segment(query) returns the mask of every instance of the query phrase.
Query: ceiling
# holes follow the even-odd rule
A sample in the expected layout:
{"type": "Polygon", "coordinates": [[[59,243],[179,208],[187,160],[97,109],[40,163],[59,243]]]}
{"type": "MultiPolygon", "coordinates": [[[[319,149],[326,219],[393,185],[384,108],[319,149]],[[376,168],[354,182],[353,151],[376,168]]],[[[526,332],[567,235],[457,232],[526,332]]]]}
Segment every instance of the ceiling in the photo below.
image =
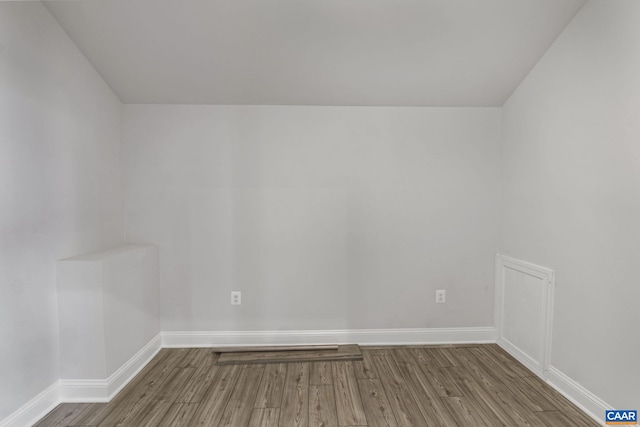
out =
{"type": "Polygon", "coordinates": [[[92,1],[46,1],[45,5],[106,81],[124,103],[316,105],[461,106],[501,106],[580,8],[586,0],[96,0],[92,1]]]}

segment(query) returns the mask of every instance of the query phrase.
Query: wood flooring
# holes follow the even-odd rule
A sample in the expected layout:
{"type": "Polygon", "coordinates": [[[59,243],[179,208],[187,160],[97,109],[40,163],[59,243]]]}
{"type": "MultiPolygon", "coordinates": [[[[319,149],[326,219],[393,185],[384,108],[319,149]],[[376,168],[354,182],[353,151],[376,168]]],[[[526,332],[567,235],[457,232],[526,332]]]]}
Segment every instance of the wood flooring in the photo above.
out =
{"type": "Polygon", "coordinates": [[[503,426],[596,427],[596,423],[496,345],[378,347],[362,347],[362,361],[333,361],[254,364],[220,366],[216,364],[220,355],[209,349],[163,349],[110,403],[62,404],[36,425],[40,427],[95,426],[105,427],[118,426],[144,427],[149,426],[234,426],[328,427],[335,426],[406,427],[448,426],[483,427],[503,426]]]}

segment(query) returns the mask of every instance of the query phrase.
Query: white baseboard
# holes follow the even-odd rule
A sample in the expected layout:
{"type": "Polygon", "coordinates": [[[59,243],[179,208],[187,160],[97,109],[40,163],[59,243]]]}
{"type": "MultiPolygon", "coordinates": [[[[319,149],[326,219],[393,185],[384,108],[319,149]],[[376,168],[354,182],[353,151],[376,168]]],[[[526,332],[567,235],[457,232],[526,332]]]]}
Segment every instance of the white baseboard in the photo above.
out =
{"type": "Polygon", "coordinates": [[[528,369],[537,375],[542,379],[547,380],[547,373],[543,371],[543,367],[536,361],[508,340],[502,337],[497,339],[497,344],[521,363],[528,369]]]}
{"type": "Polygon", "coordinates": [[[57,381],[5,419],[0,421],[0,427],[21,427],[30,426],[34,424],[61,403],[92,402],[107,402],[121,390],[157,353],[161,347],[161,338],[159,333],[129,360],[108,378],[104,380],[61,380],[57,381]]]}
{"type": "Polygon", "coordinates": [[[537,375],[546,380],[547,372],[551,358],[552,333],[555,280],[555,274],[554,270],[500,254],[496,254],[495,308],[495,323],[497,331],[497,343],[537,375]],[[519,327],[507,327],[505,315],[509,312],[519,312],[528,313],[526,318],[522,318],[514,323],[519,327]],[[522,280],[536,279],[535,292],[523,285],[522,280]],[[529,305],[540,308],[537,312],[528,312],[517,304],[529,305]],[[529,343],[526,353],[515,343],[525,343],[529,343]],[[512,295],[518,296],[515,300],[507,301],[507,288],[512,295]],[[538,329],[532,329],[531,325],[539,325],[538,329]],[[512,276],[506,276],[509,271],[512,276]]]}
{"type": "Polygon", "coordinates": [[[60,398],[61,402],[69,403],[74,402],[107,402],[121,390],[157,353],[161,347],[161,336],[157,335],[114,373],[106,379],[90,379],[72,380],[64,379],[60,380],[60,398]]]}
{"type": "Polygon", "coordinates": [[[364,345],[396,345],[421,344],[495,343],[496,339],[496,330],[492,327],[471,327],[469,328],[439,328],[417,329],[366,329],[344,330],[294,330],[272,331],[170,331],[161,333],[163,347],[194,347],[270,345],[293,345],[304,344],[313,345],[354,343],[364,345]]]}
{"type": "Polygon", "coordinates": [[[555,389],[562,394],[569,400],[581,409],[601,425],[605,425],[604,417],[606,409],[615,409],[578,383],[553,366],[550,366],[548,372],[548,383],[555,389]]]}
{"type": "Polygon", "coordinates": [[[50,386],[21,407],[7,418],[0,422],[0,427],[19,427],[30,426],[36,423],[39,419],[43,417],[60,403],[59,384],[57,381],[50,386]]]}

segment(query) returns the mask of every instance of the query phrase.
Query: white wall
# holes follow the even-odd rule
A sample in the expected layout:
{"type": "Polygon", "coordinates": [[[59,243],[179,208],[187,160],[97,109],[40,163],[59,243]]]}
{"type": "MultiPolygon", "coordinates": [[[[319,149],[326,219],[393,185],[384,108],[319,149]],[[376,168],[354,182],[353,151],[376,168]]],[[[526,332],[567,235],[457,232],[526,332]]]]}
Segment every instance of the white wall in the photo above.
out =
{"type": "Polygon", "coordinates": [[[56,260],[118,243],[122,240],[121,141],[121,104],[40,2],[0,2],[0,399],[0,421],[59,378],[56,294],[56,260]]]}
{"type": "Polygon", "coordinates": [[[126,239],[159,244],[163,330],[263,330],[451,327],[492,325],[494,255],[498,246],[500,109],[476,109],[344,107],[167,106],[126,105],[124,109],[126,239]],[[231,290],[243,291],[243,306],[229,306],[231,290]],[[435,289],[447,289],[448,304],[434,305],[435,289]]]}
{"type": "Polygon", "coordinates": [[[551,364],[614,407],[636,408],[640,398],[637,380],[640,376],[638,303],[640,296],[640,102],[640,3],[636,0],[590,0],[503,107],[503,248],[509,255],[556,269],[557,280],[551,364]]]}

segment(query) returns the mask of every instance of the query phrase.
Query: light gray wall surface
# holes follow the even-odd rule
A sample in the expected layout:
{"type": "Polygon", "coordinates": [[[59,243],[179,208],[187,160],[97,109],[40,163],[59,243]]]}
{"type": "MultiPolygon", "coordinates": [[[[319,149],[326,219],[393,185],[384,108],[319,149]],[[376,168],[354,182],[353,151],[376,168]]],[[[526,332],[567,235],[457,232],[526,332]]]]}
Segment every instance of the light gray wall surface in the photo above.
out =
{"type": "Polygon", "coordinates": [[[278,107],[130,105],[124,107],[39,2],[0,2],[0,379],[0,421],[59,379],[55,261],[59,259],[119,244],[123,235],[123,199],[127,240],[159,244],[162,330],[217,330],[332,329],[486,326],[493,324],[493,256],[496,251],[555,269],[557,282],[553,334],[552,364],[614,407],[634,408],[640,398],[635,379],[640,378],[637,310],[640,243],[640,49],[640,3],[636,0],[590,0],[500,111],[496,108],[278,107]],[[243,291],[243,306],[231,307],[228,297],[231,290],[243,291]],[[434,305],[434,289],[447,289],[447,304],[434,305]]]}
{"type": "Polygon", "coordinates": [[[126,237],[128,241],[151,242],[160,246],[160,271],[163,330],[255,330],[397,328],[491,326],[493,319],[493,261],[498,246],[500,131],[500,109],[347,107],[163,106],[128,105],[124,107],[126,237]],[[230,290],[242,290],[242,306],[230,306],[230,290]],[[435,305],[435,289],[447,289],[447,304],[435,305]]]}
{"type": "Polygon", "coordinates": [[[123,238],[121,175],[121,104],[40,2],[0,2],[0,421],[59,379],[58,340],[56,298],[56,260],[118,243],[123,238]]]}
{"type": "Polygon", "coordinates": [[[128,244],[117,249],[117,253],[105,259],[103,271],[104,284],[111,286],[105,293],[104,309],[106,315],[105,319],[106,367],[107,376],[112,375],[161,332],[160,325],[158,276],[159,272],[158,257],[158,247],[151,245],[134,245],[128,244]]]}
{"type": "Polygon", "coordinates": [[[637,386],[640,375],[638,332],[640,328],[638,313],[640,265],[640,66],[640,2],[633,0],[590,0],[503,107],[503,248],[507,254],[555,269],[557,279],[551,364],[615,408],[634,409],[640,400],[640,391],[637,386]]]}

